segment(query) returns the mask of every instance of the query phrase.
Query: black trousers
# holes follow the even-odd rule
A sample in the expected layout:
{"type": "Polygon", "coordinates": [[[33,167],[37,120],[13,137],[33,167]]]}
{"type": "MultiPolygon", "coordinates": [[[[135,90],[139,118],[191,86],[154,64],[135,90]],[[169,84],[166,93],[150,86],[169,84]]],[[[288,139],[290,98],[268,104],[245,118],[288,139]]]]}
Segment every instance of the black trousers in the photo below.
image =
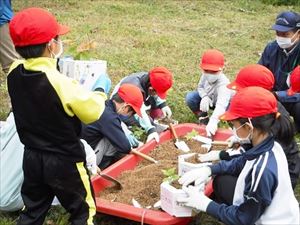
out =
{"type": "Polygon", "coordinates": [[[213,181],[213,186],[214,192],[212,196],[211,197],[213,200],[219,203],[224,203],[227,205],[232,205],[233,201],[234,193],[237,180],[238,177],[233,176],[229,175],[218,175],[220,176],[216,176],[213,181]]]}
{"type": "Polygon", "coordinates": [[[26,149],[24,152],[23,164],[24,180],[21,191],[22,198],[26,207],[24,209],[21,213],[17,225],[42,225],[53,200],[54,196],[56,196],[62,205],[71,215],[69,221],[74,225],[89,225],[93,224],[93,217],[96,213],[94,197],[88,173],[86,168],[83,162],[74,162],[61,157],[59,154],[49,153],[38,151],[34,151],[26,149]]]}

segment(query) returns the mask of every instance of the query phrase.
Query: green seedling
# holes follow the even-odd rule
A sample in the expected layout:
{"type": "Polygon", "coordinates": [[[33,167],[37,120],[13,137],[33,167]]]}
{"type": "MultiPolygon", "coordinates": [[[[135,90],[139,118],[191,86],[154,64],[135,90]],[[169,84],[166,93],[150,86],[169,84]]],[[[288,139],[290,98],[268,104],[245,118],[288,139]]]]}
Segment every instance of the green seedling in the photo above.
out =
{"type": "Polygon", "coordinates": [[[176,172],[176,168],[174,167],[169,169],[164,170],[164,168],[162,171],[165,176],[166,177],[162,180],[165,182],[166,181],[170,183],[171,183],[179,179],[179,175],[176,172]]]}
{"type": "Polygon", "coordinates": [[[187,133],[185,136],[186,139],[189,140],[190,140],[194,137],[198,135],[199,135],[198,130],[197,132],[194,128],[192,131],[187,133]]]}

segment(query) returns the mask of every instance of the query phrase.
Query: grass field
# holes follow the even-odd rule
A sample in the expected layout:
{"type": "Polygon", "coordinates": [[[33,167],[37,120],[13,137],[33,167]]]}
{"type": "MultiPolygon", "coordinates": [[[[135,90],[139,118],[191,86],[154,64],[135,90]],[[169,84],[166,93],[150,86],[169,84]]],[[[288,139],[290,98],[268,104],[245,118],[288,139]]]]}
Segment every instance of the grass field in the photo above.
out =
{"type": "MultiPolygon", "coordinates": [[[[102,59],[108,61],[108,71],[114,85],[123,77],[131,72],[147,71],[156,66],[165,66],[173,72],[175,79],[175,83],[168,97],[168,103],[174,112],[174,118],[182,122],[195,122],[194,118],[184,103],[184,97],[187,92],[196,88],[199,77],[199,59],[204,51],[211,48],[219,49],[224,53],[226,60],[226,67],[225,72],[232,80],[240,68],[245,65],[257,62],[266,43],[274,39],[274,31],[269,29],[274,22],[276,15],[283,10],[289,10],[300,11],[300,4],[289,6],[276,6],[264,4],[257,0],[249,1],[244,0],[204,1],[159,1],[145,0],[137,1],[63,0],[20,0],[12,1],[14,10],[18,11],[23,8],[33,6],[46,8],[56,15],[59,21],[71,27],[71,32],[63,38],[68,44],[65,48],[65,55],[71,55],[84,59],[102,59]],[[96,44],[95,48],[83,53],[78,53],[76,49],[78,45],[92,41],[96,44]]],[[[1,74],[0,85],[0,119],[4,119],[9,111],[4,75],[1,74]]],[[[52,209],[47,224],[52,225],[56,224],[60,225],[67,224],[67,216],[62,216],[60,209],[52,209]]],[[[0,216],[0,225],[14,225],[17,214],[2,214],[0,216]]],[[[106,224],[102,216],[97,224],[102,225],[106,224]]],[[[296,193],[299,200],[300,190],[299,185],[296,193]]],[[[214,220],[202,224],[216,224],[214,220]]]]}

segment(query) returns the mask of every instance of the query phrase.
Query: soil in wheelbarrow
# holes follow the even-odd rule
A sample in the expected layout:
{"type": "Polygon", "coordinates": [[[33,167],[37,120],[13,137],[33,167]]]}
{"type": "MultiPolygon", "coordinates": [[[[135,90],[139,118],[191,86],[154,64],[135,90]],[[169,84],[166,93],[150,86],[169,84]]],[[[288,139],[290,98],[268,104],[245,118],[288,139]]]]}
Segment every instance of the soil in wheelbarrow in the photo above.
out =
{"type": "MultiPolygon", "coordinates": [[[[165,177],[162,172],[162,170],[173,168],[177,170],[178,160],[178,155],[185,154],[176,148],[173,141],[168,141],[156,147],[149,155],[160,162],[158,164],[154,164],[145,160],[141,161],[135,169],[129,171],[125,171],[117,178],[121,183],[124,189],[120,190],[116,190],[112,188],[107,188],[100,193],[101,198],[107,199],[107,200],[119,202],[127,204],[132,205],[132,199],[134,199],[143,207],[152,207],[160,198],[160,185],[165,177]]],[[[201,148],[201,144],[194,140],[186,140],[187,145],[191,148],[191,152],[200,153],[205,153],[208,151],[204,148],[201,148]]]]}

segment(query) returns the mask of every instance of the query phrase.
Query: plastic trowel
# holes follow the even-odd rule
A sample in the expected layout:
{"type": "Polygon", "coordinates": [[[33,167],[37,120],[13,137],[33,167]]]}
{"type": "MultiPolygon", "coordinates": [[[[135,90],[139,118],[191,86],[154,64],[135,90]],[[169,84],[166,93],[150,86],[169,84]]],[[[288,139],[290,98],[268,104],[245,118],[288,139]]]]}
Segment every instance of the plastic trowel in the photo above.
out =
{"type": "Polygon", "coordinates": [[[189,152],[190,150],[190,149],[187,144],[183,141],[181,141],[179,140],[175,130],[172,124],[170,122],[169,126],[170,130],[173,135],[175,139],[175,146],[180,150],[184,152],[189,152]]]}
{"type": "Polygon", "coordinates": [[[211,145],[219,145],[228,146],[229,144],[229,142],[227,141],[214,141],[210,138],[199,135],[196,135],[196,136],[191,139],[193,139],[204,144],[211,145]]]}

